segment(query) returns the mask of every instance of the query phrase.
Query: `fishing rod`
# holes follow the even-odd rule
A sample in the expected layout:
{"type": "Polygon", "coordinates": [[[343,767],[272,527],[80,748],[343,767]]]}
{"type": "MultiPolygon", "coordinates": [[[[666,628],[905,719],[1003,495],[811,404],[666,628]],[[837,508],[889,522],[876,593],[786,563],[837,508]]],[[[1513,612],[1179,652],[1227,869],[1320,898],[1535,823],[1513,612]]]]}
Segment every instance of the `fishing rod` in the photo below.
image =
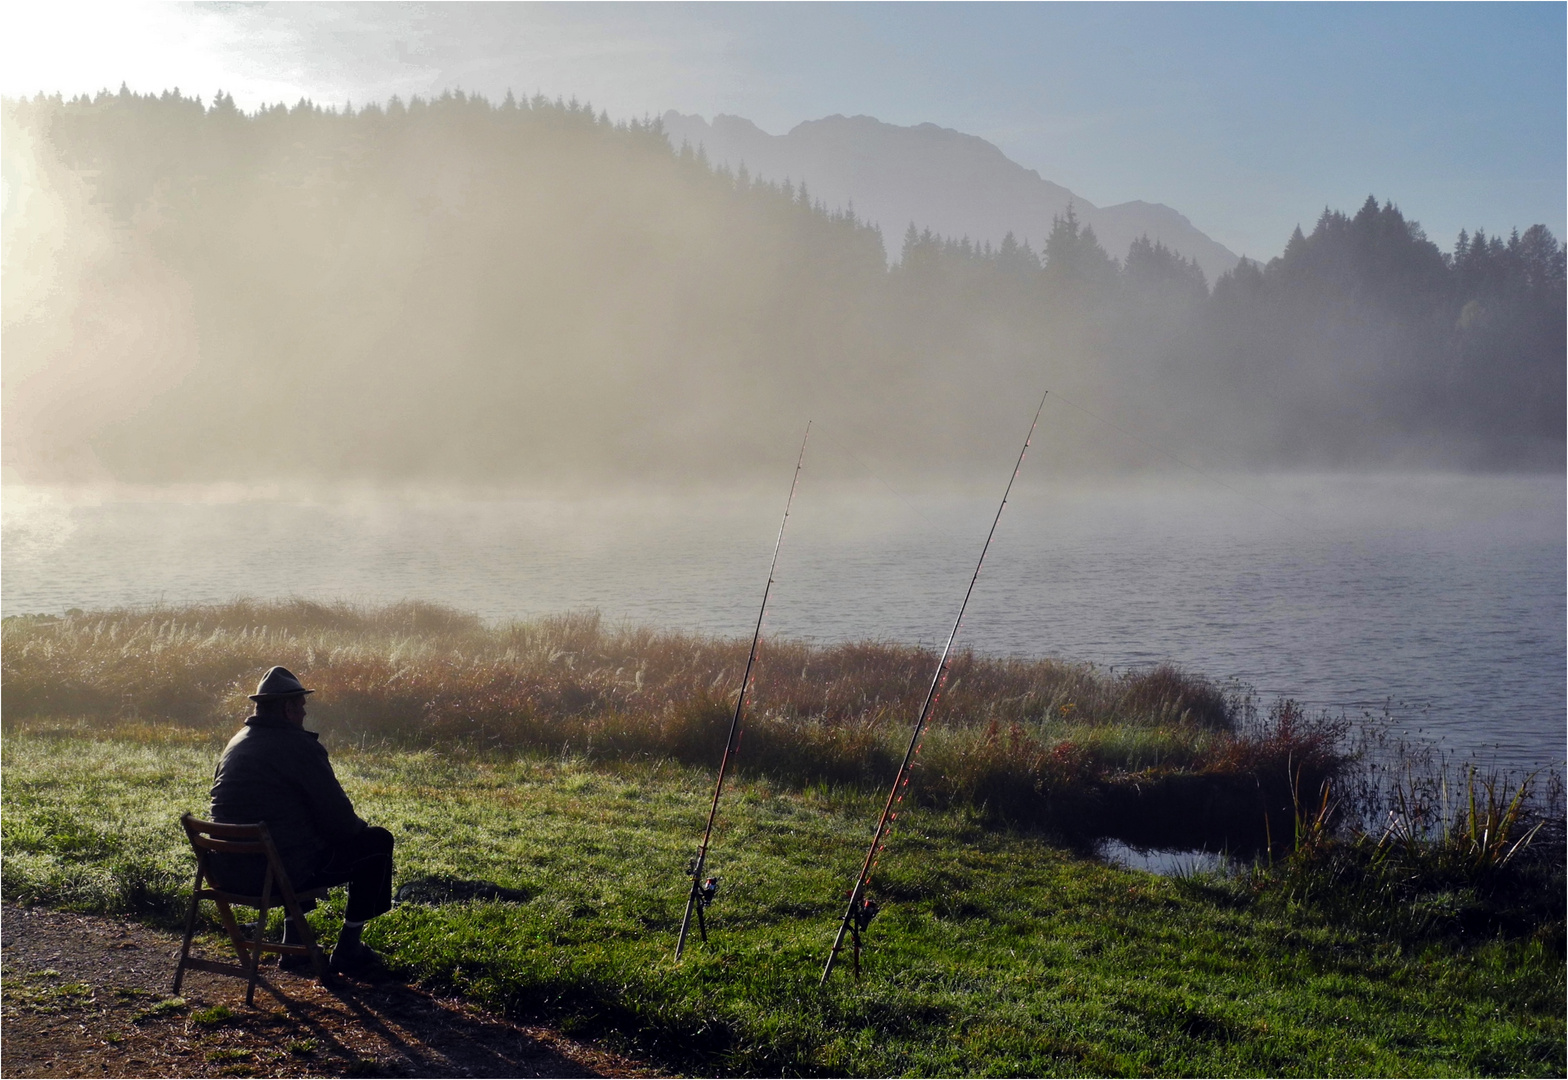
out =
{"type": "Polygon", "coordinates": [[[826,985],[847,935],[851,936],[855,976],[860,976],[861,936],[878,910],[878,905],[866,893],[883,840],[896,816],[895,807],[903,801],[903,790],[909,783],[914,759],[920,748],[920,739],[946,677],[953,644],[991,542],[1039,420],[1048,390],[1041,400],[1005,491],[919,713],[907,748],[878,823],[822,973],[819,986],[826,985]]]}
{"type": "Polygon", "coordinates": [[[697,917],[701,939],[706,943],[707,938],[704,912],[716,896],[719,882],[717,877],[704,879],[705,864],[728,766],[738,749],[739,727],[758,649],[761,629],[770,593],[779,552],[802,465],[811,425],[808,420],[777,539],[738,698],[729,728],[704,833],[697,852],[689,862],[686,871],[692,880],[679,933],[675,956],[678,962],[682,957],[694,911],[697,917]]]}

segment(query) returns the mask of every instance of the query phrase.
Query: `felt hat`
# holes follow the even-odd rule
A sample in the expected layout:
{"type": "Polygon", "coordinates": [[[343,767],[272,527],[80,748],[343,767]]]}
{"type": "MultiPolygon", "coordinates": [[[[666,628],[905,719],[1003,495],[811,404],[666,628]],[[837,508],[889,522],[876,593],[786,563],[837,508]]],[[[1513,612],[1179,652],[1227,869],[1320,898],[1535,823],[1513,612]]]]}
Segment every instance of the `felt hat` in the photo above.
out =
{"type": "Polygon", "coordinates": [[[273,666],[261,679],[254,694],[249,695],[250,700],[260,702],[314,693],[314,690],[305,688],[294,674],[282,666],[273,666]]]}

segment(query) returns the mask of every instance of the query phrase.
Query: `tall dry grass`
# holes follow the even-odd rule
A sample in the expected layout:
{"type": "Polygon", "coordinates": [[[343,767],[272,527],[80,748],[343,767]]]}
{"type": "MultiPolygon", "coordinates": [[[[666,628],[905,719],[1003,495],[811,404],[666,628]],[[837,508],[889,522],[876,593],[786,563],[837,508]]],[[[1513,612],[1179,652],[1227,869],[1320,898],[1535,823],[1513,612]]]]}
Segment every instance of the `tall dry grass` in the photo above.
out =
{"type": "MultiPolygon", "coordinates": [[[[600,759],[666,757],[701,766],[716,763],[746,658],[747,642],[604,623],[596,613],[582,612],[492,627],[473,616],[417,601],[377,608],[304,601],[242,602],[6,619],[0,637],[5,725],[69,722],[105,729],[161,722],[219,734],[234,729],[250,709],[245,697],[266,667],[284,663],[318,690],[310,709],[329,741],[439,748],[459,753],[568,752],[600,759]]],[[[1082,664],[986,657],[964,651],[955,658],[920,760],[917,789],[928,802],[973,804],[996,818],[1050,826],[1071,835],[1121,835],[1151,843],[1252,842],[1290,820],[1289,761],[1316,781],[1341,769],[1340,729],[1285,702],[1261,715],[1249,699],[1169,666],[1114,675],[1082,664]]],[[[937,659],[931,650],[881,641],[819,646],[793,641],[763,642],[737,767],[791,783],[885,784],[890,779],[937,659]]]]}

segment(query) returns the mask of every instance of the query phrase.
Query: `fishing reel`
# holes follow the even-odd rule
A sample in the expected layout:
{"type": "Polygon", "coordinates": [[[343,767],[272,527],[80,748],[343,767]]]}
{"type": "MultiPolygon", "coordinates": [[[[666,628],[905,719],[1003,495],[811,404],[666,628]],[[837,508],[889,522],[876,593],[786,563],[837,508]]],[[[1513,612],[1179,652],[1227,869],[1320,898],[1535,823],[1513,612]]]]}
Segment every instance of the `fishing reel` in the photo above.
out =
{"type": "MultiPolygon", "coordinates": [[[[847,928],[851,942],[854,975],[857,980],[861,977],[861,953],[863,948],[862,935],[880,909],[880,905],[869,896],[863,894],[857,903],[852,897],[851,907],[847,915],[847,928]]],[[[823,977],[825,982],[828,973],[825,969],[823,977]]],[[[832,959],[830,955],[829,971],[832,959]]]]}
{"type": "Polygon", "coordinates": [[[867,895],[853,912],[852,916],[855,930],[859,932],[864,932],[880,909],[879,903],[867,895]]]}
{"type": "Polygon", "coordinates": [[[691,917],[695,913],[702,941],[706,943],[707,935],[705,912],[717,896],[720,880],[717,876],[707,878],[699,883],[701,854],[688,861],[686,871],[691,881],[691,888],[687,896],[686,910],[676,948],[676,960],[680,959],[684,948],[691,917]]]}

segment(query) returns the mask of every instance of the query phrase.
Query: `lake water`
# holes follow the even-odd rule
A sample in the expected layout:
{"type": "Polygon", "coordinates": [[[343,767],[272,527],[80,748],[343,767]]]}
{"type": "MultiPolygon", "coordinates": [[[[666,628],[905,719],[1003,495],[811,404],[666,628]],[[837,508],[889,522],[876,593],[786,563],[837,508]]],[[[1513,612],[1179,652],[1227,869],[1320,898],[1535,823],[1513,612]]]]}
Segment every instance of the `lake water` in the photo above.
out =
{"type": "MultiPolygon", "coordinates": [[[[1252,686],[1265,702],[1280,695],[1355,715],[1388,711],[1398,726],[1456,752],[1515,769],[1562,763],[1565,755],[1565,497],[1561,476],[1254,476],[1178,483],[1164,478],[1019,487],[1004,515],[959,640],[988,653],[1065,657],[1119,669],[1163,661],[1252,686]]],[[[738,636],[751,633],[786,492],[702,492],[568,498],[496,494],[290,498],[234,489],[72,492],[8,485],[4,492],[0,608],[5,614],[292,595],[373,603],[420,597],[501,620],[592,607],[611,619],[738,636]]],[[[940,644],[946,638],[1001,491],[894,493],[884,487],[815,486],[804,476],[779,562],[766,632],[826,642],[867,637],[940,644]]]]}

